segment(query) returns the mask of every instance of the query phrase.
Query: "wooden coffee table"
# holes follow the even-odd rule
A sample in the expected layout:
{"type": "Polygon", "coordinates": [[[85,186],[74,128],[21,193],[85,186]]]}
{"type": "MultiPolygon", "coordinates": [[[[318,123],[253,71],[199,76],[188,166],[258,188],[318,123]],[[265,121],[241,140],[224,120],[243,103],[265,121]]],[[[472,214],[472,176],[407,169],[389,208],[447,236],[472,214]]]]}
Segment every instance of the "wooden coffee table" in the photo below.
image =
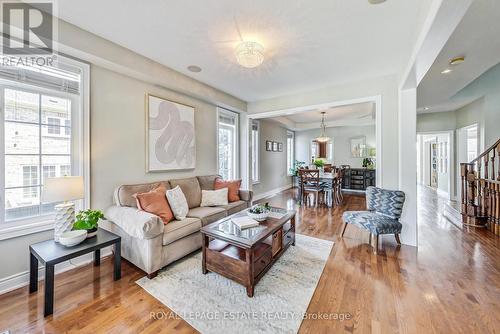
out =
{"type": "Polygon", "coordinates": [[[240,212],[203,227],[201,231],[203,237],[202,256],[202,270],[204,275],[209,271],[217,273],[245,286],[249,297],[253,297],[255,285],[286,250],[291,245],[295,245],[295,211],[273,208],[273,217],[268,218],[256,227],[240,230],[230,219],[234,217],[246,216],[246,210],[240,212]]]}

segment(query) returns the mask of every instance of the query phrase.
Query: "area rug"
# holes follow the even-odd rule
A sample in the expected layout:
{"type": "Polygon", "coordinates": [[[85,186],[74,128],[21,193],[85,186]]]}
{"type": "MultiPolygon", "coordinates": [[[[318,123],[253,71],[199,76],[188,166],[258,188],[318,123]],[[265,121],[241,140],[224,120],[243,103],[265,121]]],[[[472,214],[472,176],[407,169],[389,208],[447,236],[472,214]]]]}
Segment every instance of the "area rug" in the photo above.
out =
{"type": "Polygon", "coordinates": [[[181,317],[202,333],[297,333],[333,245],[333,242],[296,234],[296,245],[289,248],[256,285],[253,298],[248,298],[244,287],[215,273],[210,272],[204,276],[201,272],[201,252],[192,255],[162,270],[155,279],[150,280],[145,277],[136,282],[149,293],[172,310],[176,314],[155,313],[150,316],[159,321],[170,318],[181,317]]]}

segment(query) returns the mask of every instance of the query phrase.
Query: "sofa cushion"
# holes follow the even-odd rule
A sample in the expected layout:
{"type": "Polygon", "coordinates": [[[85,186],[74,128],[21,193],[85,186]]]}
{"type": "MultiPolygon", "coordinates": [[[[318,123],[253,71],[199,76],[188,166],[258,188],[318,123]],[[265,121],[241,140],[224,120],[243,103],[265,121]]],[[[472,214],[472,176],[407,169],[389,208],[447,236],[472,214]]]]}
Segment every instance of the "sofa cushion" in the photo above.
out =
{"type": "Polygon", "coordinates": [[[167,190],[170,189],[170,184],[166,181],[163,182],[157,182],[140,184],[128,185],[122,185],[115,189],[114,197],[114,201],[116,205],[120,206],[137,207],[136,200],[133,195],[137,193],[145,193],[150,191],[156,188],[162,184],[167,190]]]}
{"type": "Polygon", "coordinates": [[[181,220],[185,219],[187,214],[189,210],[188,204],[185,196],[183,192],[179,186],[177,186],[173,189],[166,191],[166,196],[171,209],[176,219],[177,220],[181,220]]]}
{"type": "Polygon", "coordinates": [[[190,177],[192,178],[179,179],[169,180],[171,188],[175,188],[177,185],[181,188],[188,202],[188,206],[191,210],[191,208],[199,207],[201,202],[201,190],[199,182],[197,177],[190,177]]]}
{"type": "Polygon", "coordinates": [[[201,188],[203,190],[214,190],[214,184],[216,179],[220,177],[219,175],[210,175],[206,176],[199,176],[197,177],[201,188]]]}
{"type": "Polygon", "coordinates": [[[201,219],[203,227],[204,226],[227,216],[226,210],[221,207],[199,207],[190,209],[187,215],[188,217],[192,217],[196,218],[201,219]]]}
{"type": "Polygon", "coordinates": [[[162,219],[163,223],[166,224],[173,220],[174,216],[167,200],[166,195],[166,189],[164,186],[160,186],[146,193],[138,193],[134,195],[137,201],[137,205],[140,210],[148,212],[154,214],[158,216],[162,219]]]}
{"type": "Polygon", "coordinates": [[[166,225],[164,229],[163,238],[163,246],[167,245],[180,239],[193,233],[199,232],[201,228],[201,220],[197,218],[186,218],[183,220],[175,220],[166,225]]]}
{"type": "Polygon", "coordinates": [[[241,200],[239,201],[228,203],[228,205],[222,206],[221,207],[225,209],[227,211],[227,215],[231,215],[235,213],[239,212],[247,208],[247,202],[241,200]]]}
{"type": "Polygon", "coordinates": [[[239,190],[241,185],[242,180],[241,179],[237,180],[224,180],[221,178],[217,178],[214,183],[214,187],[217,191],[217,189],[228,188],[228,198],[229,202],[235,202],[240,200],[239,194],[239,190]]]}
{"type": "Polygon", "coordinates": [[[216,190],[202,190],[202,201],[200,205],[202,207],[224,206],[228,204],[228,191],[227,187],[222,189],[216,190]]]}

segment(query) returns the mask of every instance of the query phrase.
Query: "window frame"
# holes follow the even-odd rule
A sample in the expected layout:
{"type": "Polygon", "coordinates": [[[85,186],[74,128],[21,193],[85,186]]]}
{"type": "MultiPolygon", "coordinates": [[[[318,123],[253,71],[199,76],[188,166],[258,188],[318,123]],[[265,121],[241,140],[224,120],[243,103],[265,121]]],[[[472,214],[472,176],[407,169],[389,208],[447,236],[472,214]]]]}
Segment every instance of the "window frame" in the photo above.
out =
{"type": "Polygon", "coordinates": [[[216,141],[217,161],[217,174],[220,170],[220,163],[219,156],[220,158],[219,143],[219,130],[221,126],[220,121],[220,116],[224,115],[228,117],[235,117],[235,124],[234,147],[233,153],[234,159],[233,163],[234,175],[230,178],[234,179],[238,179],[240,174],[239,169],[239,153],[240,155],[239,140],[240,135],[239,130],[239,122],[240,120],[239,113],[221,107],[217,107],[216,126],[216,137],[217,143],[216,141]]]}
{"type": "Polygon", "coordinates": [[[252,120],[251,134],[252,152],[252,162],[251,160],[252,168],[252,174],[251,176],[252,184],[259,184],[261,180],[260,179],[261,174],[260,171],[260,148],[261,144],[260,139],[260,121],[256,120],[252,120]],[[257,133],[256,137],[256,141],[257,145],[255,148],[254,145],[253,135],[254,131],[253,127],[255,124],[257,128],[256,133],[257,133]],[[253,173],[255,169],[257,172],[257,176],[254,180],[254,176],[253,173]],[[254,167],[254,158],[256,162],[254,167]]]}
{"type": "MultiPolygon", "coordinates": [[[[72,108],[78,108],[76,115],[72,115],[71,120],[72,130],[74,129],[74,136],[78,136],[78,140],[71,143],[71,150],[79,153],[77,156],[71,156],[71,165],[74,166],[73,173],[83,176],[84,180],[84,199],[75,202],[77,211],[88,208],[90,203],[90,112],[89,108],[90,104],[90,64],[85,62],[59,55],[57,62],[77,68],[81,71],[80,94],[73,94],[68,92],[60,91],[22,82],[13,81],[0,78],[0,132],[3,136],[0,140],[0,166],[5,166],[4,127],[5,120],[4,99],[4,89],[10,89],[26,91],[38,94],[67,98],[71,95],[72,108]]],[[[55,213],[43,214],[32,217],[22,218],[5,222],[5,172],[0,173],[0,240],[4,240],[47,230],[53,229],[54,223],[53,217],[55,213]]],[[[39,178],[42,177],[42,168],[40,165],[39,178]]]]}
{"type": "Polygon", "coordinates": [[[293,176],[293,174],[291,171],[292,168],[294,168],[295,154],[295,132],[290,130],[286,130],[287,145],[287,176],[293,176]],[[289,147],[288,138],[289,140],[289,134],[291,134],[292,141],[293,145],[291,145],[291,147],[289,147]],[[291,152],[290,157],[288,156],[289,150],[289,148],[291,152]]]}

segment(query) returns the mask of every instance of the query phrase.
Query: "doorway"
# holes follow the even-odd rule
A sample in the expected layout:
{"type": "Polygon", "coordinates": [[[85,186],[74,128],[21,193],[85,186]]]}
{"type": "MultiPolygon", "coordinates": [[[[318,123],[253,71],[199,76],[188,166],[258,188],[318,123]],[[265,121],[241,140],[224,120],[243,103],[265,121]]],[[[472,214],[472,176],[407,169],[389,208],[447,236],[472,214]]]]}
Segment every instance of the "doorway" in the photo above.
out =
{"type": "MultiPolygon", "coordinates": [[[[469,162],[476,158],[480,152],[479,127],[477,123],[469,126],[464,127],[457,130],[457,161],[456,168],[457,172],[456,179],[456,189],[460,189],[461,184],[460,167],[460,163],[464,163],[469,162]]],[[[460,191],[457,191],[457,200],[460,201],[461,199],[461,195],[460,191]]]]}
{"type": "Polygon", "coordinates": [[[417,134],[417,177],[418,183],[426,186],[434,190],[440,195],[450,200],[454,198],[453,166],[453,131],[446,131],[444,132],[423,133],[417,134]]]}

